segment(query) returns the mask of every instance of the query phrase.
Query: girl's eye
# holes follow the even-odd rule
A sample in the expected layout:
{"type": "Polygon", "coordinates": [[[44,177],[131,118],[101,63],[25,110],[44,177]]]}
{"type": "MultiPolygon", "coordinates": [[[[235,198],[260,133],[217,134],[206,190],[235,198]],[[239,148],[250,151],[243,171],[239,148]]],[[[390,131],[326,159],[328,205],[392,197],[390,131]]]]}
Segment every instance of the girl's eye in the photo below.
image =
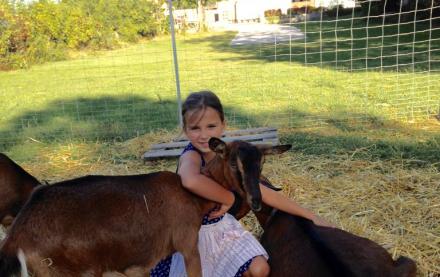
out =
{"type": "Polygon", "coordinates": [[[209,125],[208,128],[212,129],[213,128],[218,127],[215,125],[209,125]]]}

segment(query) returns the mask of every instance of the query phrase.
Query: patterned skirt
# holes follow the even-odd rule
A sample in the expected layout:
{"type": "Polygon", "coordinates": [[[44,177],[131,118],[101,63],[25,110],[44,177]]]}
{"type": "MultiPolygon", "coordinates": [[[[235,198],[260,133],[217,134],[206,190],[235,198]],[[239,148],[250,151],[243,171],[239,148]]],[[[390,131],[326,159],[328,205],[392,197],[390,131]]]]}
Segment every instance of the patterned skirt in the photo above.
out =
{"type": "MultiPolygon", "coordinates": [[[[245,230],[237,220],[229,214],[226,214],[221,220],[215,223],[207,225],[202,225],[199,234],[198,246],[201,258],[203,277],[239,277],[247,270],[253,258],[257,256],[264,256],[267,260],[268,256],[267,253],[261,245],[251,233],[245,230]]],[[[170,275],[162,274],[165,272],[157,267],[152,271],[150,276],[158,276],[187,277],[183,257],[180,253],[175,253],[172,258],[163,260],[162,264],[169,264],[169,271],[165,270],[170,275]]]]}

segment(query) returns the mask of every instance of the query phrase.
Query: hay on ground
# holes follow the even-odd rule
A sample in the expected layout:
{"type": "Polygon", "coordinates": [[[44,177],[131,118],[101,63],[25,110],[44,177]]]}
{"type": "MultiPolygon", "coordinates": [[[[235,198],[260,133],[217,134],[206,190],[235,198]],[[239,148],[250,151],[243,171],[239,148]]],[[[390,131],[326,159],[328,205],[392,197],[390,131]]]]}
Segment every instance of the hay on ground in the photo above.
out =
{"type": "MultiPolygon", "coordinates": [[[[349,155],[335,155],[330,158],[306,155],[291,151],[276,158],[276,163],[269,157],[265,163],[264,174],[275,184],[283,188],[284,193],[302,205],[314,211],[340,228],[375,241],[387,249],[394,258],[404,255],[414,259],[418,266],[419,276],[438,276],[440,272],[440,173],[434,166],[414,168],[405,166],[405,161],[378,161],[358,160],[349,155]]],[[[139,137],[123,143],[115,144],[72,144],[60,146],[56,149],[46,149],[31,162],[22,165],[40,180],[45,179],[52,182],[89,174],[105,174],[116,175],[144,173],[161,170],[175,170],[176,160],[171,160],[143,163],[140,157],[150,144],[172,140],[178,132],[163,132],[139,137]]],[[[258,235],[262,230],[252,215],[241,220],[246,227],[258,235]]]]}

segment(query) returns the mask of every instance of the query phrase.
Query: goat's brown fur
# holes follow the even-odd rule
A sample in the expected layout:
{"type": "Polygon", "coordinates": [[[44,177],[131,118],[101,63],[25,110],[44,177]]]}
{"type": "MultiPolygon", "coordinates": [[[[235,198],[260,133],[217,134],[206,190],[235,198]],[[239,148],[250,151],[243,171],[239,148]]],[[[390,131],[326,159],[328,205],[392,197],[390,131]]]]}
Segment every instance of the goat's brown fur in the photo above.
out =
{"type": "Polygon", "coordinates": [[[0,152],[0,223],[6,227],[10,225],[13,219],[18,213],[28,199],[33,189],[41,184],[40,182],[12,160],[4,154],[0,152]]]}
{"type": "Polygon", "coordinates": [[[104,271],[122,271],[133,266],[152,267],[160,258],[178,250],[184,255],[189,276],[201,276],[200,262],[197,247],[197,233],[200,226],[201,210],[194,197],[180,186],[180,179],[177,174],[169,172],[159,172],[145,175],[123,176],[88,176],[58,183],[50,186],[42,186],[35,190],[29,201],[19,213],[1,249],[1,262],[6,263],[16,256],[18,249],[22,249],[27,259],[27,264],[37,276],[80,276],[88,273],[94,276],[101,276],[104,271]]]}
{"type": "Polygon", "coordinates": [[[268,251],[271,270],[271,276],[347,276],[363,276],[367,277],[374,276],[409,277],[416,276],[416,264],[410,259],[402,256],[395,262],[388,252],[378,244],[368,239],[360,237],[339,229],[319,226],[315,225],[312,221],[296,216],[290,215],[281,211],[277,211],[265,206],[261,211],[256,213],[261,220],[264,231],[261,241],[264,248],[268,251]],[[262,221],[267,217],[268,221],[262,221]]]}

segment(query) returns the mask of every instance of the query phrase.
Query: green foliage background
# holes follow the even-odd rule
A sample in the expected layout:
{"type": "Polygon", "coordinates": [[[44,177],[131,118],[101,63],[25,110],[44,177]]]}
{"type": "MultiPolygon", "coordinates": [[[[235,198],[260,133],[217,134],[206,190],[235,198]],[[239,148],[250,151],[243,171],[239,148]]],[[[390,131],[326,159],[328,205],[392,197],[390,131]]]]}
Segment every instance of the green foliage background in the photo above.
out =
{"type": "Polygon", "coordinates": [[[101,0],[97,1],[79,0],[65,0],[58,2],[47,0],[42,0],[26,4],[20,1],[0,0],[0,70],[26,68],[33,64],[64,59],[68,56],[68,51],[88,48],[93,49],[112,49],[125,42],[135,42],[142,38],[151,38],[159,34],[167,32],[167,22],[161,7],[162,1],[140,0],[101,0]]]}

